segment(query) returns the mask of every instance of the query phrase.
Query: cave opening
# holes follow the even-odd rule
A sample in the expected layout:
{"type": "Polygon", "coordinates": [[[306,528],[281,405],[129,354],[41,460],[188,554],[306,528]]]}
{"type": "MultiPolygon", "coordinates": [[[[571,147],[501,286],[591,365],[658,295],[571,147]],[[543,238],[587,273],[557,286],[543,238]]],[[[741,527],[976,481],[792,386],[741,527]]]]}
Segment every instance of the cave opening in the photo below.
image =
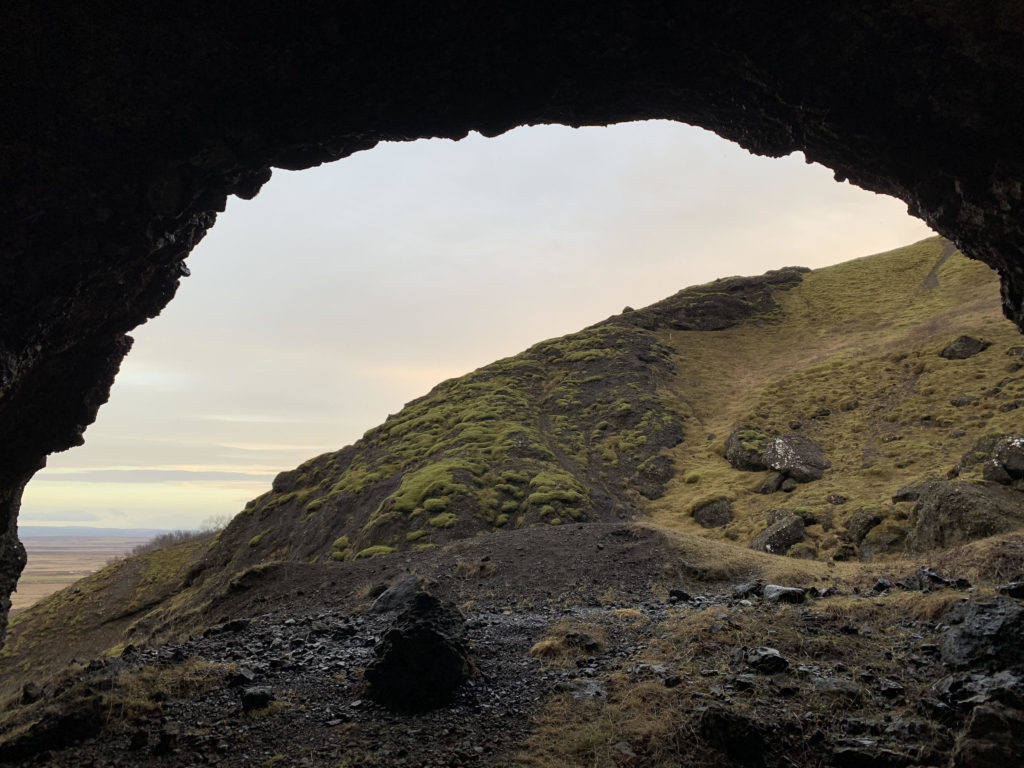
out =
{"type": "Polygon", "coordinates": [[[692,284],[789,265],[818,267],[912,242],[931,233],[923,223],[906,215],[904,203],[834,181],[830,170],[805,163],[799,153],[780,159],[757,157],[709,132],[679,123],[662,121],[577,129],[555,126],[521,128],[488,140],[474,133],[461,141],[431,140],[385,145],[318,169],[279,173],[253,202],[236,200],[189,260],[192,272],[162,316],[132,333],[138,339],[83,446],[54,456],[26,489],[21,524],[78,524],[115,527],[195,527],[207,519],[228,517],[265,489],[273,475],[319,453],[347,444],[438,382],[602,319],[628,305],[643,306],[692,284]]]}

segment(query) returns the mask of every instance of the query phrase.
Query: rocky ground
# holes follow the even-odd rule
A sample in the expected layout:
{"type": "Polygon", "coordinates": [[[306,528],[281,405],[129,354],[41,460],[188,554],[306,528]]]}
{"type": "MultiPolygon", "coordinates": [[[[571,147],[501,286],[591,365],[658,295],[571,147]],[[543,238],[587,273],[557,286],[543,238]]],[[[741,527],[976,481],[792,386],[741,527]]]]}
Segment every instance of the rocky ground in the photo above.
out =
{"type": "MultiPolygon", "coordinates": [[[[1022,753],[1024,586],[1006,585],[1001,592],[926,568],[873,581],[775,585],[702,581],[665,567],[679,554],[659,533],[635,526],[591,524],[462,542],[457,554],[383,564],[365,592],[326,591],[329,566],[311,570],[305,582],[294,568],[238,592],[236,602],[222,605],[225,620],[172,642],[123,650],[118,657],[83,660],[59,683],[25,685],[19,700],[10,702],[0,759],[4,764],[46,766],[220,765],[397,766],[714,765],[773,766],[1010,766],[1022,753]],[[420,588],[460,602],[465,626],[437,625],[471,660],[450,704],[427,712],[397,713],[375,702],[363,674],[382,655],[384,642],[420,588]]],[[[405,672],[410,700],[437,655],[428,654],[405,672]]]]}

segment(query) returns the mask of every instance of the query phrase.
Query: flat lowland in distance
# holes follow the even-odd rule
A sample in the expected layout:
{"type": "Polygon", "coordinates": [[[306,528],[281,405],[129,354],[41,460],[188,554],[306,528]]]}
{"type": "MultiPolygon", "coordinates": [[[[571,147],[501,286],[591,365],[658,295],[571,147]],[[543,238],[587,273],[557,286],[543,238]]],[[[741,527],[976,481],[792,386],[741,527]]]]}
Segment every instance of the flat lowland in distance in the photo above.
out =
{"type": "Polygon", "coordinates": [[[110,535],[98,528],[96,535],[67,534],[61,535],[24,535],[22,539],[28,555],[27,565],[12,597],[12,615],[27,608],[43,598],[106,566],[110,560],[129,554],[133,548],[151,539],[153,534],[150,530],[131,535],[110,535]]]}

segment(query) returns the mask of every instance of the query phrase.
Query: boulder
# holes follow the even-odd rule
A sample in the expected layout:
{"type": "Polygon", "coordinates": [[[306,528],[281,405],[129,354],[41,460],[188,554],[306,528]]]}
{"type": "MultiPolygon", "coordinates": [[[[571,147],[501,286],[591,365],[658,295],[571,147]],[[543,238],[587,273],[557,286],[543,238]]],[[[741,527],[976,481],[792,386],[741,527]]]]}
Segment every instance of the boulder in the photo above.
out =
{"type": "Polygon", "coordinates": [[[692,513],[694,520],[704,528],[723,527],[733,520],[732,503],[726,499],[716,499],[697,506],[692,513]]]}
{"type": "Polygon", "coordinates": [[[949,768],[1005,768],[1018,764],[1024,752],[1024,713],[1001,704],[992,703],[981,705],[974,709],[966,728],[955,746],[949,768]]]}
{"type": "Polygon", "coordinates": [[[795,604],[804,602],[806,598],[806,591],[801,588],[791,587],[769,584],[764,587],[762,596],[764,601],[770,603],[788,603],[795,604]]]}
{"type": "Polygon", "coordinates": [[[805,534],[805,525],[801,516],[794,514],[790,514],[770,525],[750,542],[750,548],[775,554],[784,554],[793,545],[803,541],[805,534]]]}
{"type": "Polygon", "coordinates": [[[896,585],[902,588],[914,591],[929,592],[936,590],[963,586],[960,579],[952,580],[945,577],[936,569],[926,566],[921,566],[912,574],[899,580],[896,585]]]}
{"type": "Polygon", "coordinates": [[[465,622],[462,615],[454,605],[420,591],[414,597],[405,611],[398,615],[375,648],[375,658],[364,672],[368,697],[392,711],[411,713],[425,712],[449,704],[473,668],[464,640],[465,622]]]}
{"type": "Polygon", "coordinates": [[[1018,581],[1014,582],[1010,582],[997,587],[997,592],[1007,596],[1020,599],[1024,598],[1024,582],[1018,581]]]}
{"type": "Polygon", "coordinates": [[[1005,670],[1001,670],[993,674],[985,674],[967,671],[953,673],[941,679],[930,687],[930,693],[946,705],[958,710],[967,711],[981,704],[992,702],[1000,702],[1018,708],[1024,707],[1024,682],[1018,674],[1005,670]]]}
{"type": "Polygon", "coordinates": [[[702,740],[711,748],[723,753],[736,763],[745,768],[760,768],[765,765],[767,745],[761,730],[763,726],[757,721],[733,708],[719,704],[715,704],[701,713],[697,725],[697,731],[702,740]]]}
{"type": "Polygon", "coordinates": [[[897,503],[915,501],[920,498],[921,487],[924,483],[918,482],[905,485],[898,489],[896,493],[892,496],[892,503],[897,503]]]}
{"type": "Polygon", "coordinates": [[[402,611],[409,607],[413,599],[421,590],[421,579],[413,574],[406,574],[377,597],[370,607],[370,613],[376,614],[402,611]]]}
{"type": "Polygon", "coordinates": [[[763,674],[775,674],[784,671],[789,665],[788,660],[783,657],[777,649],[769,647],[755,647],[746,652],[745,659],[747,665],[756,671],[763,674]]]}
{"type": "Polygon", "coordinates": [[[1020,492],[995,483],[938,480],[926,483],[913,510],[914,525],[907,538],[907,548],[914,553],[954,546],[1014,529],[1024,523],[1024,497],[1020,492]]]}
{"type": "Polygon", "coordinates": [[[1020,642],[1024,634],[1024,606],[1017,600],[1005,597],[964,601],[953,606],[944,617],[947,626],[940,641],[941,659],[948,665],[958,668],[970,667],[974,668],[1001,669],[1024,663],[1024,645],[1020,642]]]}
{"type": "Polygon", "coordinates": [[[845,540],[853,544],[858,545],[862,542],[870,531],[882,522],[882,515],[874,508],[860,508],[850,516],[847,522],[843,536],[845,540]]]}
{"type": "Polygon", "coordinates": [[[243,711],[249,712],[267,707],[274,698],[271,687],[259,686],[248,687],[243,688],[241,695],[241,702],[243,711]]]}
{"type": "Polygon", "coordinates": [[[991,343],[968,335],[961,335],[950,343],[940,352],[940,356],[946,359],[954,360],[967,359],[990,347],[991,343]]]}
{"type": "Polygon", "coordinates": [[[987,461],[983,464],[983,475],[984,479],[1007,485],[1024,488],[1021,481],[1024,480],[1024,436],[1004,436],[995,443],[987,461]]]}
{"type": "Polygon", "coordinates": [[[757,492],[766,495],[774,493],[780,490],[786,478],[780,472],[770,472],[758,488],[757,492]]]}
{"type": "Polygon", "coordinates": [[[821,478],[824,470],[830,468],[831,464],[825,457],[821,447],[813,440],[800,434],[789,434],[773,438],[767,442],[763,455],[765,466],[801,483],[814,481],[821,478]]]}
{"type": "Polygon", "coordinates": [[[731,433],[727,439],[725,450],[725,458],[736,469],[744,471],[761,471],[767,468],[764,457],[764,451],[770,439],[766,433],[756,427],[749,425],[742,425],[731,433]]]}

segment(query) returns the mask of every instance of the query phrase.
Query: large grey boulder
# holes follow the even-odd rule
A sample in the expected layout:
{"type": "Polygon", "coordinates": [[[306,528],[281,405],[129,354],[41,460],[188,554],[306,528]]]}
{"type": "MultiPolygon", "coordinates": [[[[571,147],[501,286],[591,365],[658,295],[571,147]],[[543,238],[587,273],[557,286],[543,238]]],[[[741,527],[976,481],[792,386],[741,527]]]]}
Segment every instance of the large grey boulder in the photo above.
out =
{"type": "Polygon", "coordinates": [[[763,454],[764,462],[767,467],[801,483],[811,482],[821,478],[824,470],[830,468],[831,464],[825,457],[820,445],[808,437],[797,434],[788,434],[770,439],[767,443],[763,454]]]}
{"type": "Polygon", "coordinates": [[[988,482],[966,482],[954,480],[935,480],[924,485],[913,511],[914,526],[907,536],[907,548],[912,552],[921,552],[954,546],[1014,529],[1024,524],[1024,494],[1002,485],[988,482]]]}
{"type": "Polygon", "coordinates": [[[790,514],[771,524],[751,541],[750,548],[776,554],[785,554],[790,547],[804,540],[805,534],[805,524],[803,518],[796,514],[790,514]]]}

